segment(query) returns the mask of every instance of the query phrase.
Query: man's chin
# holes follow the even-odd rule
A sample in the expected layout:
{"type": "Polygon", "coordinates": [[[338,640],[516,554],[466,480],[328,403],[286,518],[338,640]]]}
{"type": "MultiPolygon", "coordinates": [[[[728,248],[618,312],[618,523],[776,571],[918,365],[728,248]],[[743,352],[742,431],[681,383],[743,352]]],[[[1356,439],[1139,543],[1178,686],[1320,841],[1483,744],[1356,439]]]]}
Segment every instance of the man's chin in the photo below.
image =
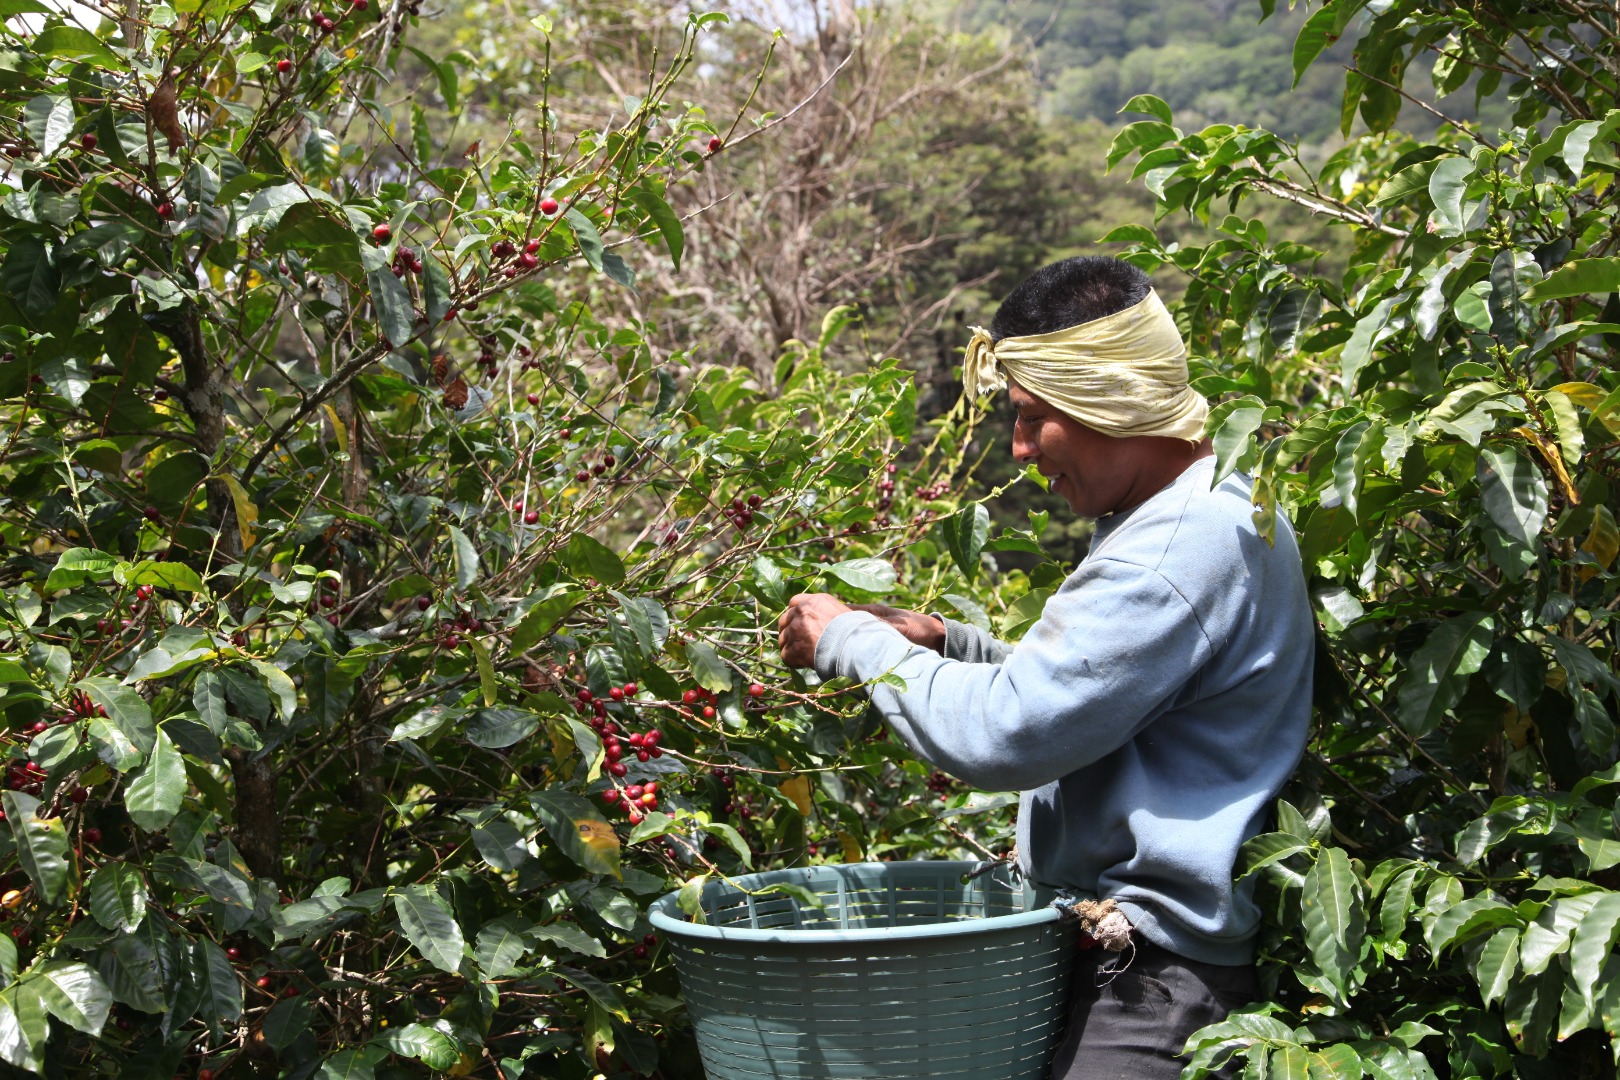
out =
{"type": "Polygon", "coordinates": [[[1049,481],[1049,491],[1061,497],[1073,512],[1079,515],[1080,511],[1076,501],[1076,494],[1073,483],[1065,474],[1058,474],[1049,481]]]}

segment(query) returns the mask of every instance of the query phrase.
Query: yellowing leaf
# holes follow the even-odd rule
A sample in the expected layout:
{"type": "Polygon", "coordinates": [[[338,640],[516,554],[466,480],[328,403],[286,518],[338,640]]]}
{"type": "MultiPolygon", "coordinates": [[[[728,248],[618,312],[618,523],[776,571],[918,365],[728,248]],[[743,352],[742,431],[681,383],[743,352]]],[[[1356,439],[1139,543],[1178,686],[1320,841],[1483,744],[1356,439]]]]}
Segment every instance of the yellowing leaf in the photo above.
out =
{"type": "Polygon", "coordinates": [[[348,432],[346,427],[341,420],[335,408],[329,403],[323,403],[322,407],[330,421],[340,450],[345,453],[349,452],[348,432]]]}
{"type": "Polygon", "coordinates": [[[592,818],[583,818],[575,821],[575,825],[580,841],[587,849],[607,860],[617,864],[620,847],[619,839],[611,826],[604,820],[592,818]]]}
{"type": "Polygon", "coordinates": [[[842,830],[838,835],[842,850],[844,861],[848,863],[857,863],[863,861],[863,855],[861,847],[857,839],[850,833],[842,830]]]}
{"type": "Polygon", "coordinates": [[[813,806],[809,779],[802,775],[796,775],[785,780],[779,785],[782,792],[789,797],[802,815],[809,817],[813,811],[813,806]]]}
{"type": "MultiPolygon", "coordinates": [[[[1600,567],[1608,570],[1620,552],[1620,529],[1607,506],[1599,504],[1595,509],[1591,530],[1581,546],[1581,550],[1592,555],[1600,567]]],[[[1580,572],[1583,580],[1588,580],[1596,575],[1598,568],[1590,565],[1581,567],[1580,572]]]]}
{"type": "Polygon", "coordinates": [[[220,477],[231,493],[241,544],[244,551],[252,547],[257,540],[253,528],[258,516],[258,510],[249,494],[235,478],[227,474],[220,477]]]}
{"type": "Polygon", "coordinates": [[[1534,728],[1534,724],[1529,713],[1520,711],[1510,705],[1507,710],[1507,717],[1504,727],[1504,733],[1516,749],[1522,749],[1527,743],[1530,735],[1534,728]]]}
{"type": "Polygon", "coordinates": [[[1604,400],[1606,393],[1602,388],[1592,383],[1581,381],[1561,383],[1550,390],[1562,393],[1577,404],[1590,409],[1596,409],[1604,400]]]}

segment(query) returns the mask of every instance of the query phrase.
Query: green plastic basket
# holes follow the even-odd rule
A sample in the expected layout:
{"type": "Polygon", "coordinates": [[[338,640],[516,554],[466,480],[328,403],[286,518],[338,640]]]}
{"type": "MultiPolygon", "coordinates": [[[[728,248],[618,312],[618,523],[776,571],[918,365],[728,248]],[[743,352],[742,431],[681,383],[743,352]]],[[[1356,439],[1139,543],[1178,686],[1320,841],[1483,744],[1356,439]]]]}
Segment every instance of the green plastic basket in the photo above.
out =
{"type": "Polygon", "coordinates": [[[973,862],[929,861],[820,866],[758,874],[706,886],[701,899],[706,923],[688,922],[673,893],[654,903],[649,916],[672,950],[709,1080],[907,1080],[926,1077],[970,1080],[1043,1080],[1063,1022],[1075,945],[1073,931],[1050,905],[1050,893],[1011,882],[1004,867],[964,882],[973,862]],[[819,909],[782,893],[749,895],[781,882],[802,887],[823,898],[819,909]]]}

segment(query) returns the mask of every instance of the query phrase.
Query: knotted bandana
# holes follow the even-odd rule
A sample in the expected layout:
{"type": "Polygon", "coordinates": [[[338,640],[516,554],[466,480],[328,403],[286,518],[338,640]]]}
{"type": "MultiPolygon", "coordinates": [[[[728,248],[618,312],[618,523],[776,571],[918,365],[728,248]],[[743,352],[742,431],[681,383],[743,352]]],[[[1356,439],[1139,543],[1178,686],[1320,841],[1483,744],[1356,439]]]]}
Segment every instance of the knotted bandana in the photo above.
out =
{"type": "Polygon", "coordinates": [[[1009,376],[1028,392],[1049,403],[1082,424],[1115,437],[1146,436],[1177,437],[1196,443],[1203,438],[1208,409],[1206,400],[1189,386],[1185,347],[1174,322],[1156,293],[1150,291],[1146,298],[1134,306],[1108,316],[1051,333],[993,340],[986,330],[975,326],[963,362],[963,384],[970,401],[1004,388],[1009,376]]]}

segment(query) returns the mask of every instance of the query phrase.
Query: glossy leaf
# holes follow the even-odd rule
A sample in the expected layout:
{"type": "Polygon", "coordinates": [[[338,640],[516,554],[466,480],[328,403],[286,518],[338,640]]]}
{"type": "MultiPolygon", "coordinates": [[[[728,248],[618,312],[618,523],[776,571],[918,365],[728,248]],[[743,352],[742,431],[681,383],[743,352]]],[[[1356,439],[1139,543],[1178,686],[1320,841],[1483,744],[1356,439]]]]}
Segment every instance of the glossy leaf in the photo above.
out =
{"type": "Polygon", "coordinates": [[[970,583],[974,581],[980,568],[980,558],[989,534],[989,512],[982,504],[973,504],[960,510],[945,521],[943,526],[949,551],[954,562],[963,575],[970,583]]]}
{"type": "Polygon", "coordinates": [[[449,907],[436,890],[423,885],[409,885],[393,892],[393,905],[403,933],[419,954],[440,970],[454,974],[459,972],[465,948],[463,935],[449,907]]]}
{"type": "Polygon", "coordinates": [[[124,863],[112,862],[99,867],[89,880],[88,899],[90,913],[98,923],[110,930],[129,932],[139,926],[146,914],[147,891],[140,872],[134,867],[124,863]]]}
{"type": "Polygon", "coordinates": [[[1492,521],[1506,534],[1519,543],[1527,546],[1536,542],[1548,512],[1547,488],[1539,469],[1511,447],[1481,450],[1476,467],[1483,503],[1492,521]]]}
{"type": "Polygon", "coordinates": [[[858,558],[829,564],[821,568],[824,572],[861,591],[880,594],[886,593],[895,586],[896,576],[893,566],[884,560],[873,558],[858,558]]]}
{"type": "Polygon", "coordinates": [[[50,962],[36,969],[34,977],[41,1002],[51,1015],[74,1029],[93,1035],[99,1035],[108,1018],[113,1002],[111,991],[98,973],[86,964],[74,962],[50,962]]]}
{"type": "Polygon", "coordinates": [[[1434,629],[1413,655],[1399,693],[1400,719],[1402,726],[1413,735],[1426,734],[1437,726],[1446,712],[1461,699],[1469,676],[1479,670],[1489,652],[1495,624],[1491,616],[1483,612],[1454,616],[1434,629]]]}
{"type": "Polygon", "coordinates": [[[1574,260],[1551,272],[1528,291],[1526,299],[1533,301],[1539,301],[1613,292],[1620,290],[1620,257],[1574,260]]]}
{"type": "Polygon", "coordinates": [[[1364,888],[1342,848],[1327,848],[1304,878],[1301,906],[1307,944],[1317,966],[1336,988],[1342,998],[1347,996],[1366,927],[1362,902],[1364,888]]]}
{"type": "Polygon", "coordinates": [[[179,811],[187,788],[187,781],[182,756],[164,732],[158,731],[153,748],[143,767],[131,775],[125,791],[125,804],[131,820],[139,827],[149,832],[164,829],[179,811]]]}
{"type": "Polygon", "coordinates": [[[442,1031],[420,1023],[411,1023],[381,1032],[373,1044],[399,1055],[419,1060],[428,1068],[436,1070],[448,1070],[460,1059],[460,1050],[455,1041],[442,1031]]]}
{"type": "Polygon", "coordinates": [[[54,906],[66,897],[70,884],[69,846],[61,818],[41,819],[35,816],[41,804],[38,800],[24,793],[8,790],[0,794],[0,806],[4,811],[19,863],[45,904],[54,906]]]}

